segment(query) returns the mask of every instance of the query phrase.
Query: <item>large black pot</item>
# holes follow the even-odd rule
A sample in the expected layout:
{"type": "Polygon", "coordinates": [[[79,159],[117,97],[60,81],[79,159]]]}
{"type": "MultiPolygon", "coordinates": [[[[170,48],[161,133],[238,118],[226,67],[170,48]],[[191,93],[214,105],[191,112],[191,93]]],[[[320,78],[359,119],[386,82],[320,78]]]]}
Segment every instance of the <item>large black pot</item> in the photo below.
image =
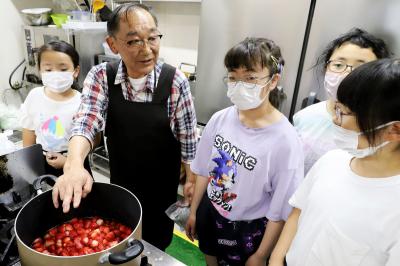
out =
{"type": "Polygon", "coordinates": [[[112,184],[98,183],[94,183],[91,191],[85,199],[82,199],[80,206],[76,209],[72,208],[69,213],[65,214],[62,212],[62,208],[55,209],[52,202],[52,189],[38,195],[29,201],[20,211],[15,221],[15,230],[18,248],[23,266],[47,266],[51,265],[64,266],[84,265],[86,266],[103,264],[108,265],[113,264],[136,265],[140,265],[140,255],[143,250],[143,245],[140,241],[141,233],[142,209],[140,203],[134,194],[122,187],[112,184]],[[36,251],[30,247],[34,239],[45,234],[47,230],[55,226],[70,220],[75,217],[89,217],[98,216],[107,219],[114,219],[134,229],[129,237],[112,248],[99,252],[90,255],[65,257],[48,255],[36,251]]]}

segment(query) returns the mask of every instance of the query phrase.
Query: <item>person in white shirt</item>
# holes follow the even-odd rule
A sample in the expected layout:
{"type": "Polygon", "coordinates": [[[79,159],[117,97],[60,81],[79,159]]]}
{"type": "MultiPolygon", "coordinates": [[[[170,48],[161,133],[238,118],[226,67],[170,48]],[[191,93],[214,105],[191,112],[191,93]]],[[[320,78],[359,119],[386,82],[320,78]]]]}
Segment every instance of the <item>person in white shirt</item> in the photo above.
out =
{"type": "Polygon", "coordinates": [[[330,151],[317,161],[289,202],[294,208],[286,224],[270,259],[270,266],[283,265],[285,256],[288,266],[336,266],[340,265],[353,266],[359,265],[366,266],[397,266],[400,262],[400,210],[398,206],[400,199],[400,59],[381,59],[361,66],[348,75],[340,84],[337,94],[338,101],[335,105],[334,125],[335,143],[341,150],[330,151]]]}
{"type": "Polygon", "coordinates": [[[346,75],[359,66],[365,63],[378,59],[389,57],[389,51],[384,41],[374,36],[363,30],[356,28],[330,42],[318,59],[316,66],[321,66],[324,77],[324,87],[328,96],[328,100],[311,105],[293,115],[293,124],[303,142],[303,148],[305,159],[305,173],[307,173],[315,162],[324,154],[328,151],[336,148],[333,139],[333,128],[332,117],[334,113],[334,103],[336,99],[336,92],[339,85],[346,75]]]}
{"type": "MultiPolygon", "coordinates": [[[[80,92],[72,88],[73,83],[79,74],[79,56],[76,50],[68,43],[61,41],[54,41],[42,46],[38,52],[38,58],[39,68],[44,86],[34,88],[29,94],[21,107],[22,115],[21,122],[23,129],[23,146],[26,147],[37,143],[42,145],[43,150],[45,157],[45,170],[47,174],[51,174],[58,176],[63,174],[62,169],[65,163],[73,116],[79,108],[81,102],[80,97],[80,92]]],[[[86,168],[90,170],[88,161],[86,161],[86,168]]]]}

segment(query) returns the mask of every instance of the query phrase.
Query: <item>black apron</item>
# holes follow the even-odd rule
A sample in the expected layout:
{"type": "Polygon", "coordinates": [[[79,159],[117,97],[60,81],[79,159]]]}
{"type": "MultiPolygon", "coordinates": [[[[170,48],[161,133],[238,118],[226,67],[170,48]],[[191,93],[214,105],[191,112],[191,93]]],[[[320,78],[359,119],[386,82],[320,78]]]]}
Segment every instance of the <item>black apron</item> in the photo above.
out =
{"type": "Polygon", "coordinates": [[[174,223],[165,215],[165,210],[177,200],[177,191],[180,173],[181,157],[180,143],[174,136],[171,130],[167,107],[167,101],[170,95],[173,79],[176,71],[174,67],[164,64],[158,81],[157,87],[154,91],[152,102],[145,103],[141,102],[133,102],[125,100],[122,91],[121,85],[114,84],[119,62],[107,63],[107,75],[109,100],[106,123],[107,146],[109,154],[111,183],[123,186],[136,195],[143,207],[142,238],[162,250],[164,250],[171,243],[174,223]]]}

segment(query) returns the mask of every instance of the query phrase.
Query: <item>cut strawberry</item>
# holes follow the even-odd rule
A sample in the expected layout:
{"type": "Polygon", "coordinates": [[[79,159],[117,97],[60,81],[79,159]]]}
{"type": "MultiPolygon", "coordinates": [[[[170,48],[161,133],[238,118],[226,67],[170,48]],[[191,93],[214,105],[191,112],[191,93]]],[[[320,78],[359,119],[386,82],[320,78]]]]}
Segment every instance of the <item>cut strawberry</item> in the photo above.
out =
{"type": "Polygon", "coordinates": [[[55,244],[55,241],[51,239],[47,239],[44,244],[45,247],[48,247],[55,244]]]}
{"type": "Polygon", "coordinates": [[[114,232],[110,232],[106,234],[105,238],[106,240],[110,241],[110,242],[115,240],[115,236],[114,232]]]}
{"type": "Polygon", "coordinates": [[[102,226],[101,225],[100,230],[106,234],[110,232],[110,228],[106,226],[102,226]]]}
{"type": "Polygon", "coordinates": [[[86,229],[90,228],[91,222],[90,220],[86,220],[84,223],[84,228],[86,229]]]}
{"type": "Polygon", "coordinates": [[[33,244],[40,243],[44,242],[43,241],[42,238],[36,238],[33,242],[33,244]]]}
{"type": "Polygon", "coordinates": [[[132,233],[132,229],[120,223],[111,220],[107,220],[97,217],[92,217],[88,218],[75,218],[65,223],[50,229],[44,236],[44,238],[36,238],[32,243],[32,248],[39,252],[46,254],[61,256],[80,256],[102,251],[116,245],[127,237],[132,233]]]}
{"type": "Polygon", "coordinates": [[[73,230],[73,226],[71,224],[67,224],[65,227],[65,230],[69,231],[73,230]]]}
{"type": "Polygon", "coordinates": [[[76,249],[78,249],[79,250],[83,248],[83,245],[80,239],[79,240],[78,238],[74,240],[74,242],[76,249]]]}
{"type": "Polygon", "coordinates": [[[100,243],[96,240],[92,240],[90,243],[90,246],[93,247],[93,248],[98,246],[99,244],[100,243]]]}
{"type": "Polygon", "coordinates": [[[48,233],[50,234],[48,235],[55,236],[57,233],[57,229],[55,228],[51,228],[53,229],[50,229],[48,233]]]}
{"type": "Polygon", "coordinates": [[[43,247],[43,243],[39,242],[35,243],[31,246],[35,249],[41,247],[43,247]]]}
{"type": "Polygon", "coordinates": [[[39,247],[34,249],[39,252],[43,252],[44,250],[44,248],[43,247],[39,247]]]}

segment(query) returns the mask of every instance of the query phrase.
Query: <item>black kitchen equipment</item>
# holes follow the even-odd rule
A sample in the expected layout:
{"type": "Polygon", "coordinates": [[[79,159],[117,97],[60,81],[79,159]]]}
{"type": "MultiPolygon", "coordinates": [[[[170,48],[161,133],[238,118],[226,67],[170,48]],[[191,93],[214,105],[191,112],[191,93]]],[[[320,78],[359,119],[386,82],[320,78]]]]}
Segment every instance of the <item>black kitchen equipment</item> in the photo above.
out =
{"type": "Polygon", "coordinates": [[[0,156],[0,184],[1,188],[0,197],[0,217],[2,217],[10,214],[21,208],[34,194],[34,192],[31,185],[37,177],[44,174],[44,164],[41,145],[37,144],[2,156],[0,156]]]}
{"type": "Polygon", "coordinates": [[[32,198],[35,194],[32,184],[37,177],[44,174],[44,162],[41,145],[35,145],[4,155],[0,156],[0,243],[0,265],[10,266],[15,265],[19,265],[19,257],[16,244],[14,230],[13,231],[15,217],[24,204],[32,198]]]}

